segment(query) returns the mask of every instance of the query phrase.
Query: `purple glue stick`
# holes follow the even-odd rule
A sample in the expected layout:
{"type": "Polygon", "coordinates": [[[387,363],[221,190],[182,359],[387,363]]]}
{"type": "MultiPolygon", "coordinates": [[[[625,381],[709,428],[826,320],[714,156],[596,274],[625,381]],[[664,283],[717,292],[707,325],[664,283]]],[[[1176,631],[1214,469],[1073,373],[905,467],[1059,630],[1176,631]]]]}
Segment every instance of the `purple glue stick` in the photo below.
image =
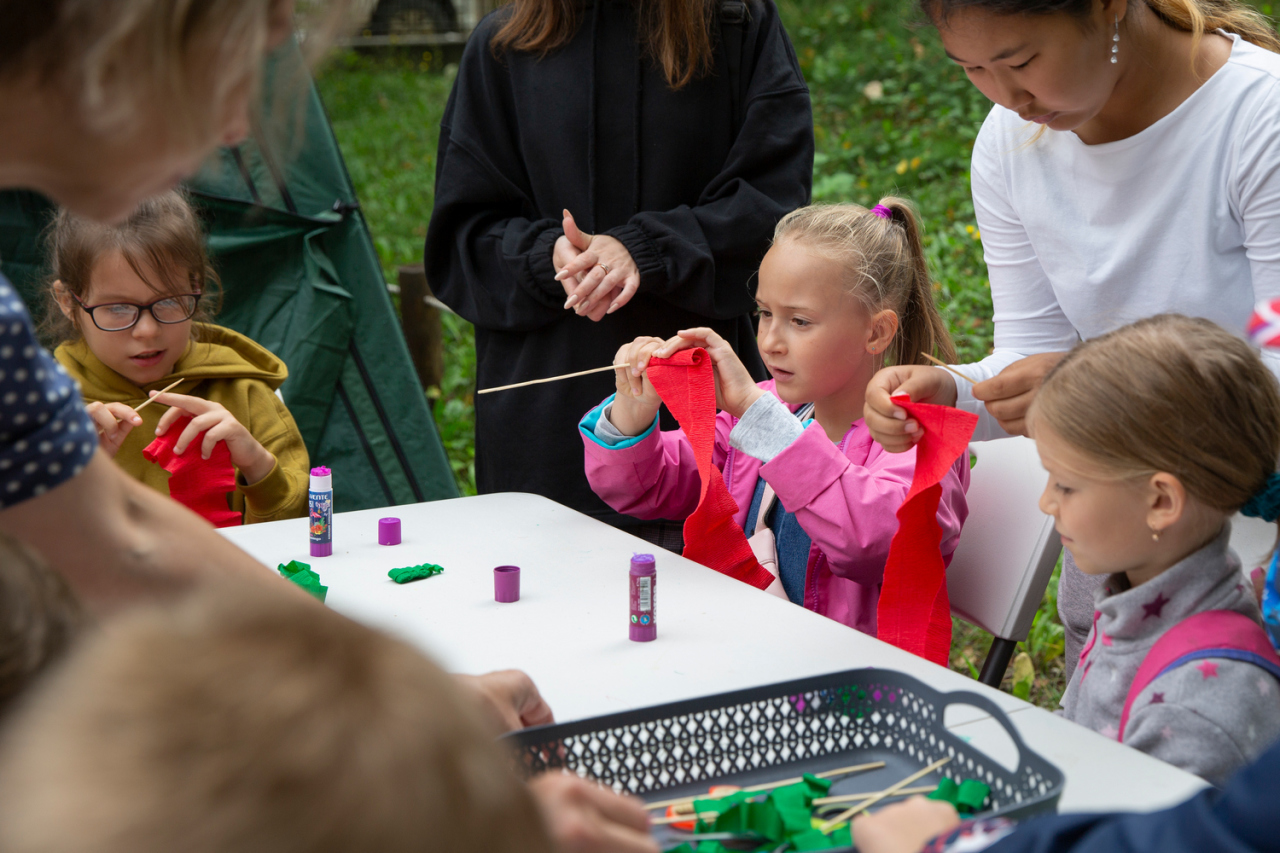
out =
{"type": "Polygon", "coordinates": [[[630,584],[630,640],[640,642],[648,642],[656,639],[656,566],[655,557],[651,554],[634,554],[631,560],[629,576],[630,584]]]}
{"type": "Polygon", "coordinates": [[[332,552],[332,526],[333,504],[332,475],[329,468],[321,466],[312,469],[310,473],[309,504],[309,522],[310,556],[315,557],[331,556],[332,552]]]}

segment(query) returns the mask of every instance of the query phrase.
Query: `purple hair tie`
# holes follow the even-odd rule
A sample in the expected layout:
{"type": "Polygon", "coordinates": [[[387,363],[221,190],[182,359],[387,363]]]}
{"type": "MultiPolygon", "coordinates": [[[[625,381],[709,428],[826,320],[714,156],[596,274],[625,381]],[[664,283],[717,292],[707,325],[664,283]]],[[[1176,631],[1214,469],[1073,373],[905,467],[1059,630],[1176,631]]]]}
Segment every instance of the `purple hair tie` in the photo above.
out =
{"type": "Polygon", "coordinates": [[[875,215],[883,219],[892,219],[893,214],[892,210],[881,204],[878,204],[870,211],[875,215]]]}

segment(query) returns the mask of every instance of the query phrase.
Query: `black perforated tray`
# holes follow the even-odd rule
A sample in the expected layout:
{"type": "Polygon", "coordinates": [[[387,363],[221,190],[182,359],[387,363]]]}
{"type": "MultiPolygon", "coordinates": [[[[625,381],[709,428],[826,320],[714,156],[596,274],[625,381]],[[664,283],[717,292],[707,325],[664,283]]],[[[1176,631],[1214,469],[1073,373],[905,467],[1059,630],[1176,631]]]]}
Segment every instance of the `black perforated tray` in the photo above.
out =
{"type": "MultiPolygon", "coordinates": [[[[831,795],[883,790],[945,756],[953,760],[912,786],[934,785],[942,777],[983,780],[992,790],[982,813],[1017,818],[1055,810],[1065,781],[1061,771],[1026,745],[1003,711],[985,696],[968,692],[941,693],[910,676],[893,670],[859,669],[715,695],[562,724],[527,729],[507,736],[528,775],[560,767],[651,801],[707,792],[714,784],[750,785],[867,762],[885,761],[885,768],[844,778],[832,786],[831,795]],[[944,710],[951,704],[969,704],[992,716],[1006,731],[1018,750],[1018,767],[1012,771],[944,728],[944,710]]],[[[661,841],[678,841],[680,834],[663,831],[661,841]]]]}

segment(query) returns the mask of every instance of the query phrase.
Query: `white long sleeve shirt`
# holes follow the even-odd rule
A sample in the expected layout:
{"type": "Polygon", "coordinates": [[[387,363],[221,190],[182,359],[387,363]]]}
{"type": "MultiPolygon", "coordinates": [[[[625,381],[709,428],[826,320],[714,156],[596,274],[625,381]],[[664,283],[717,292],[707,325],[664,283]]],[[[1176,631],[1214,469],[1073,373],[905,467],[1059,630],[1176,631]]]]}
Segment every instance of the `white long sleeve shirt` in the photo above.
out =
{"type": "MultiPolygon", "coordinates": [[[[1242,336],[1254,303],[1280,295],[1280,56],[1235,37],[1229,61],[1173,112],[1129,139],[1087,146],[1072,132],[1048,131],[1032,142],[1038,128],[998,105],[991,110],[974,145],[971,176],[972,192],[992,289],[995,332],[993,354],[961,371],[981,382],[1029,354],[1059,351],[1142,318],[1170,311],[1209,319],[1242,336]]],[[[964,381],[957,379],[959,407],[980,414],[976,440],[1006,435],[964,381]]],[[[1280,376],[1280,355],[1263,353],[1267,366],[1280,376]]]]}

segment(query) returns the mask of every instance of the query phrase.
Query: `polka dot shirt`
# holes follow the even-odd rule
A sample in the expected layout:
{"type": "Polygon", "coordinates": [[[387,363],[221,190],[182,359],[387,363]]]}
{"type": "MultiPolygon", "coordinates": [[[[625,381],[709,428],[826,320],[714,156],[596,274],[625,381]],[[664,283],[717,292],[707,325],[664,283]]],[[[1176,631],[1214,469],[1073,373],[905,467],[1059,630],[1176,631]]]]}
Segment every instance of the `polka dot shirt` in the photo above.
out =
{"type": "Polygon", "coordinates": [[[77,384],[37,341],[27,308],[9,282],[0,274],[0,509],[8,508],[53,488],[81,472],[98,447],[95,429],[86,412],[77,384]]]}

